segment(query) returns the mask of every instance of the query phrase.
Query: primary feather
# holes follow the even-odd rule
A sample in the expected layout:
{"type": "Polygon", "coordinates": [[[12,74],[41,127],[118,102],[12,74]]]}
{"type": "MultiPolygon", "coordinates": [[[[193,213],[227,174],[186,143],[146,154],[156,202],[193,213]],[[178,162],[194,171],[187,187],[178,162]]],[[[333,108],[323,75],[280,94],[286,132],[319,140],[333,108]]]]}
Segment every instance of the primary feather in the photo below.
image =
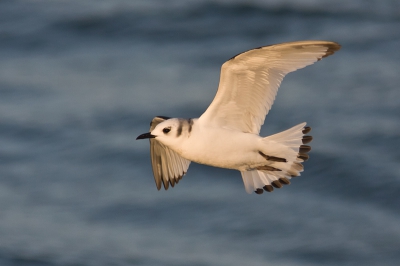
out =
{"type": "Polygon", "coordinates": [[[216,96],[208,108],[199,119],[218,126],[238,130],[244,132],[254,133],[258,134],[266,116],[273,103],[282,80],[286,74],[314,63],[322,58],[332,54],[336,51],[340,49],[340,45],[334,42],[322,41],[299,41],[262,47],[250,50],[233,57],[222,65],[219,86],[216,96]]]}

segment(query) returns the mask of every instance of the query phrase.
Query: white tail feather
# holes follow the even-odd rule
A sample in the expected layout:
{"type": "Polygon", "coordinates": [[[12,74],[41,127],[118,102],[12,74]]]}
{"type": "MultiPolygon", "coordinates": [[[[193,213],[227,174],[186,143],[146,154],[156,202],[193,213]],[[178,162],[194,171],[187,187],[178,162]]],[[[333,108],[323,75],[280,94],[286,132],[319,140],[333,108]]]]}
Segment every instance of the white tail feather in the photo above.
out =
{"type": "Polygon", "coordinates": [[[278,151],[272,156],[286,159],[286,162],[276,162],[270,163],[270,166],[279,170],[275,170],[277,171],[261,170],[256,169],[248,171],[241,171],[242,177],[245,187],[246,192],[250,194],[255,191],[258,193],[262,193],[262,189],[268,190],[266,189],[272,190],[271,185],[275,187],[279,187],[283,184],[288,184],[290,179],[295,176],[299,176],[303,169],[302,165],[303,159],[299,158],[299,151],[300,147],[303,143],[302,139],[304,135],[303,133],[306,123],[302,123],[287,130],[264,138],[265,142],[271,147],[276,146],[278,151]],[[269,185],[269,188],[264,187],[269,185]]]}

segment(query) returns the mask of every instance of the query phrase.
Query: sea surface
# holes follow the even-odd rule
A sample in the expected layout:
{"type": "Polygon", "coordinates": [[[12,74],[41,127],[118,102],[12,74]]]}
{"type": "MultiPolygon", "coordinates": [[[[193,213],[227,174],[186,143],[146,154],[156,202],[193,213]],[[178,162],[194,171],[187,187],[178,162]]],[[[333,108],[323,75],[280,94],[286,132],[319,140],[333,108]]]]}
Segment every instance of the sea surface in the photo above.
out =
{"type": "Polygon", "coordinates": [[[42,0],[32,1],[6,0],[0,2],[0,266],[91,266],[160,265],[181,266],[342,265],[400,265],[400,2],[396,0],[266,0],[209,0],[132,1],[124,0],[42,0]],[[137,136],[148,131],[151,119],[157,115],[176,117],[199,117],[212,100],[218,86],[220,66],[229,58],[248,49],[276,43],[309,39],[333,40],[341,44],[343,48],[334,55],[286,77],[261,132],[263,136],[281,131],[305,121],[313,128],[313,149],[301,177],[295,178],[290,186],[261,195],[246,194],[239,172],[200,165],[192,163],[186,176],[173,189],[157,191],[152,175],[148,141],[135,141],[137,136]]]}

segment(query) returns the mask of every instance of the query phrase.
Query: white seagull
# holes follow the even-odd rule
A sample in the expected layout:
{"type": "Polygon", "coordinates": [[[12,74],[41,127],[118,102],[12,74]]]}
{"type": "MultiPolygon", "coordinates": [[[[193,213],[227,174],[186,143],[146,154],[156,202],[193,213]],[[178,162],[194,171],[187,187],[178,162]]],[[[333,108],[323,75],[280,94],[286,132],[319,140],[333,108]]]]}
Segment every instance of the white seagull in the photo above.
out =
{"type": "Polygon", "coordinates": [[[279,133],[265,137],[259,136],[259,132],[266,116],[272,105],[283,77],[289,73],[312,64],[321,59],[330,55],[339,50],[341,46],[335,42],[325,41],[297,41],[256,48],[237,55],[233,57],[222,65],[219,87],[215,97],[208,109],[198,118],[191,118],[187,119],[158,116],[151,121],[150,132],[140,135],[137,139],[150,139],[150,147],[152,167],[157,189],[160,190],[162,184],[168,190],[169,184],[173,187],[186,173],[191,161],[198,163],[222,168],[235,169],[241,172],[246,192],[261,194],[264,190],[270,192],[277,188],[290,184],[290,178],[299,176],[303,169],[302,163],[309,158],[308,153],[312,148],[305,144],[311,142],[312,136],[304,136],[312,130],[303,123],[279,133]]]}

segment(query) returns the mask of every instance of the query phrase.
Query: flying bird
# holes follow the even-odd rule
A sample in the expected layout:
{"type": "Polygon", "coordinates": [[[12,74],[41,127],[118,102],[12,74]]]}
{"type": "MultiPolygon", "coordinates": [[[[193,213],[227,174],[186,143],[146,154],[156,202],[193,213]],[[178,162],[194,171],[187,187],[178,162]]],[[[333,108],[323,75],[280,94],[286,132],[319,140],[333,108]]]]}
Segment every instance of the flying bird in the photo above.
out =
{"type": "Polygon", "coordinates": [[[259,136],[260,129],[272,105],[283,77],[287,74],[312,64],[330,55],[339,50],[341,46],[337,43],[328,41],[298,41],[260,47],[244,52],[233,57],[222,65],[219,85],[215,98],[205,112],[198,118],[171,118],[163,116],[157,116],[150,122],[150,132],[140,135],[136,139],[150,139],[151,160],[156,186],[160,191],[162,184],[167,191],[169,185],[173,186],[180,181],[187,171],[191,161],[201,164],[224,168],[240,170],[246,192],[260,194],[264,191],[270,192],[277,188],[290,184],[290,178],[299,176],[303,169],[302,163],[309,158],[308,153],[311,149],[308,143],[312,141],[312,136],[305,135],[312,130],[304,122],[291,128],[267,137],[259,136]]]}

